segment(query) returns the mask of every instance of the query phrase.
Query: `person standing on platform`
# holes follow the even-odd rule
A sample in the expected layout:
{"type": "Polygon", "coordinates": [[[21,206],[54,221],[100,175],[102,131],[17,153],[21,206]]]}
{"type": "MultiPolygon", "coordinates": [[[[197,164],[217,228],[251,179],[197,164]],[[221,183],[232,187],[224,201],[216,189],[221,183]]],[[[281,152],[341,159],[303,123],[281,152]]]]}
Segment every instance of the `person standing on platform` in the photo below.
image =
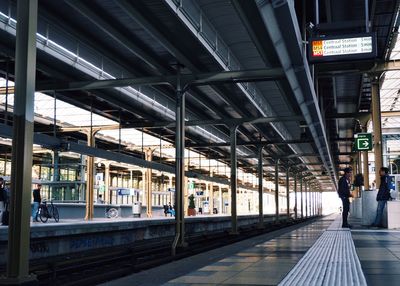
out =
{"type": "Polygon", "coordinates": [[[371,226],[374,227],[383,227],[382,222],[382,218],[384,209],[386,205],[387,201],[391,199],[390,192],[390,179],[388,175],[389,170],[385,167],[381,167],[380,172],[381,180],[379,190],[376,199],[378,202],[375,221],[374,222],[371,226]]]}
{"type": "Polygon", "coordinates": [[[342,201],[343,206],[342,217],[342,227],[345,228],[351,228],[351,225],[349,225],[347,220],[350,206],[350,203],[349,198],[353,196],[352,195],[350,191],[350,179],[352,175],[352,169],[350,168],[345,168],[344,171],[344,175],[339,179],[338,188],[338,194],[340,198],[342,201]]]}
{"type": "Polygon", "coordinates": [[[2,222],[3,214],[5,211],[5,209],[7,201],[7,193],[4,180],[1,176],[0,178],[0,223],[2,222]]]}
{"type": "Polygon", "coordinates": [[[33,203],[32,216],[32,220],[33,222],[37,222],[37,215],[36,217],[39,207],[39,206],[41,202],[41,192],[40,194],[41,188],[41,184],[37,184],[37,188],[33,190],[33,203]]]}

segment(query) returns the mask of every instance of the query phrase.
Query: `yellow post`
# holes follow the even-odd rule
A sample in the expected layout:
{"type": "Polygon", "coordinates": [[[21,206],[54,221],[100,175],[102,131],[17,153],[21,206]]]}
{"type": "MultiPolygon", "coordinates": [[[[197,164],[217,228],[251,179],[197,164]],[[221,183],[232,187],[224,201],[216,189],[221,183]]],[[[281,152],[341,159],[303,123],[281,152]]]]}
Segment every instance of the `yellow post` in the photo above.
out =
{"type": "MultiPolygon", "coordinates": [[[[94,157],[88,155],[87,160],[87,175],[86,196],[86,209],[85,220],[91,220],[93,219],[94,207],[94,157]]],[[[87,131],[88,142],[88,146],[90,147],[94,147],[95,137],[95,133],[98,131],[90,132],[92,131],[87,131]]]]}
{"type": "MultiPolygon", "coordinates": [[[[147,200],[146,204],[147,210],[146,209],[147,215],[147,217],[152,217],[152,169],[148,168],[147,168],[145,172],[145,184],[146,200],[147,200]]],[[[149,148],[145,150],[145,160],[148,161],[152,161],[153,151],[151,148],[149,148]]]]}
{"type": "Polygon", "coordinates": [[[380,106],[379,82],[377,78],[376,79],[372,81],[372,91],[371,89],[372,97],[372,114],[374,142],[375,166],[375,176],[376,188],[379,188],[380,182],[380,178],[379,169],[383,166],[382,145],[382,138],[380,106]]]}
{"type": "Polygon", "coordinates": [[[105,181],[104,179],[105,188],[104,193],[105,191],[104,197],[105,203],[109,204],[110,202],[111,204],[111,196],[109,191],[110,183],[110,163],[108,162],[106,162],[104,163],[105,167],[105,181]]]}

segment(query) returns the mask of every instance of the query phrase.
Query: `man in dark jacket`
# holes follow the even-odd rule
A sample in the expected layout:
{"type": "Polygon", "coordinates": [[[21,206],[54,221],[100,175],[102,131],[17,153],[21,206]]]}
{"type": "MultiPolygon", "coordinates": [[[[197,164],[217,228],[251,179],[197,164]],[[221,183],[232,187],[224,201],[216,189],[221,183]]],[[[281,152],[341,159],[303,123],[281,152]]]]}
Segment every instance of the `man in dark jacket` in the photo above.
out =
{"type": "Polygon", "coordinates": [[[388,200],[391,198],[390,193],[390,179],[388,175],[389,170],[385,167],[381,167],[380,172],[381,180],[379,189],[376,200],[378,201],[378,203],[375,221],[374,222],[371,226],[374,227],[383,227],[382,222],[382,217],[384,209],[388,200]]]}
{"type": "Polygon", "coordinates": [[[351,228],[351,227],[348,223],[347,218],[348,220],[348,214],[350,206],[350,203],[349,198],[353,196],[352,195],[350,191],[350,179],[352,175],[352,169],[350,168],[345,168],[344,171],[344,175],[339,179],[338,188],[338,194],[340,198],[342,201],[343,206],[342,219],[342,227],[345,228],[351,228]]]}
{"type": "Polygon", "coordinates": [[[6,205],[7,201],[7,194],[4,181],[3,178],[0,178],[0,224],[2,221],[2,217],[5,210],[6,205]]]}
{"type": "Polygon", "coordinates": [[[33,222],[37,222],[38,221],[36,215],[38,211],[40,203],[41,203],[41,193],[40,195],[41,188],[41,184],[37,184],[37,188],[33,190],[33,203],[32,216],[32,220],[33,222]]]}

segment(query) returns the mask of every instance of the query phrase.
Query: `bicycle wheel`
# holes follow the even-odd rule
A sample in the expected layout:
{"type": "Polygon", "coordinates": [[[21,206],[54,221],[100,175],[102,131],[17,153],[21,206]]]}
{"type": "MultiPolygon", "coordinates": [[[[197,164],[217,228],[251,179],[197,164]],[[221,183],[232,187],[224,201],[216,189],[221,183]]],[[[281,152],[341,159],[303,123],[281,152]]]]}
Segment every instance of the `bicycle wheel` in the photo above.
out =
{"type": "Polygon", "coordinates": [[[41,207],[38,212],[40,219],[43,223],[46,223],[48,220],[48,212],[47,208],[43,208],[41,207]]]}
{"type": "Polygon", "coordinates": [[[53,217],[56,222],[59,222],[59,213],[57,208],[55,207],[53,207],[52,211],[53,217]]]}
{"type": "Polygon", "coordinates": [[[107,218],[117,218],[118,216],[118,210],[114,208],[110,208],[107,212],[107,218]]]}

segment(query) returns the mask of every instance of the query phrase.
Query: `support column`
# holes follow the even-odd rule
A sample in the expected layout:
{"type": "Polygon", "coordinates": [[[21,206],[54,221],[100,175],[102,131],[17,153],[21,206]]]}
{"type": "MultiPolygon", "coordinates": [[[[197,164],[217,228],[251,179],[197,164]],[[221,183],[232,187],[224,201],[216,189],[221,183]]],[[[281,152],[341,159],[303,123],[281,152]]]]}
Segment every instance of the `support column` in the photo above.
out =
{"type": "Polygon", "coordinates": [[[209,204],[210,214],[213,214],[214,206],[214,195],[213,186],[214,186],[212,182],[208,184],[209,196],[209,204]]]}
{"type": "MultiPolygon", "coordinates": [[[[86,196],[86,209],[85,220],[91,220],[93,219],[94,209],[94,157],[92,156],[87,156],[87,175],[86,196]]],[[[91,131],[87,131],[87,136],[88,146],[90,147],[94,147],[95,145],[95,133],[98,131],[94,131],[90,130],[91,131]]]]}
{"type": "Polygon", "coordinates": [[[222,193],[222,189],[220,185],[218,185],[219,199],[219,212],[217,213],[222,214],[223,212],[223,206],[224,206],[222,193]]]}
{"type": "Polygon", "coordinates": [[[11,187],[10,219],[8,233],[7,279],[0,279],[0,284],[19,285],[37,280],[34,275],[29,275],[30,220],[31,209],[32,165],[32,153],[34,118],[34,100],[36,65],[36,46],[37,14],[38,0],[21,0],[17,2],[17,14],[15,78],[15,92],[13,122],[12,156],[11,187]]]}
{"type": "Polygon", "coordinates": [[[357,174],[362,173],[362,163],[361,159],[362,155],[362,152],[357,152],[357,174]]]}
{"type": "Polygon", "coordinates": [[[262,155],[263,148],[261,147],[259,148],[258,169],[258,177],[259,183],[258,181],[259,200],[259,228],[263,228],[264,227],[264,223],[263,204],[263,153],[262,155]]]}
{"type": "Polygon", "coordinates": [[[275,209],[276,207],[275,214],[275,221],[278,222],[279,220],[279,158],[276,162],[275,169],[275,209]]]}
{"type": "MultiPolygon", "coordinates": [[[[369,173],[368,156],[368,151],[364,151],[363,153],[362,151],[362,157],[363,163],[362,163],[364,182],[364,190],[368,190],[369,188],[369,173]]],[[[362,126],[362,130],[363,132],[367,132],[367,124],[366,122],[364,126],[362,126]]]]}
{"type": "Polygon", "coordinates": [[[176,163],[175,176],[176,180],[175,185],[175,200],[176,214],[175,218],[176,224],[176,232],[174,241],[172,247],[172,255],[175,256],[177,246],[183,247],[186,245],[184,237],[185,236],[184,213],[184,193],[185,163],[184,159],[185,141],[185,93],[186,92],[182,91],[180,77],[180,67],[178,64],[177,69],[176,103],[176,134],[175,139],[176,157],[176,163]]]}
{"type": "Polygon", "coordinates": [[[236,136],[237,126],[231,126],[230,129],[230,136],[231,166],[230,182],[231,196],[231,226],[232,224],[231,234],[238,234],[237,219],[237,164],[236,141],[236,136]]]}
{"type": "Polygon", "coordinates": [[[372,96],[371,102],[372,106],[373,133],[375,161],[375,174],[376,188],[378,189],[380,185],[380,172],[379,174],[380,169],[383,165],[382,160],[383,162],[382,151],[382,141],[381,118],[380,98],[379,89],[379,83],[378,79],[372,80],[372,86],[371,90],[372,96]]]}
{"type": "Polygon", "coordinates": [[[301,216],[302,220],[304,218],[303,207],[303,177],[301,171],[300,174],[300,195],[301,201],[300,199],[301,205],[301,216]]]}
{"type": "Polygon", "coordinates": [[[132,169],[128,171],[130,171],[129,187],[129,188],[133,188],[134,187],[133,184],[133,170],[132,169]]]}
{"type": "MultiPolygon", "coordinates": [[[[150,168],[146,168],[145,175],[145,183],[146,203],[146,211],[147,217],[152,217],[152,169],[150,168]]],[[[145,148],[145,160],[150,162],[152,161],[153,151],[151,148],[147,148],[146,150],[145,148]]]]}
{"type": "Polygon", "coordinates": [[[105,169],[104,182],[104,199],[106,204],[110,204],[112,201],[112,197],[109,189],[110,185],[110,163],[108,162],[104,162],[105,169]]]}
{"type": "Polygon", "coordinates": [[[305,192],[305,217],[308,218],[308,201],[307,197],[308,189],[308,182],[306,181],[304,182],[305,192]]]}
{"type": "MultiPolygon", "coordinates": [[[[56,182],[60,180],[59,161],[59,151],[55,150],[53,152],[53,182],[56,182]]],[[[54,198],[59,199],[58,196],[55,195],[55,191],[59,189],[58,188],[57,185],[52,185],[51,189],[52,193],[51,197],[54,198]]]]}
{"type": "Polygon", "coordinates": [[[312,213],[314,217],[316,215],[316,211],[315,196],[315,191],[313,191],[312,194],[312,208],[313,206],[312,213]]]}
{"type": "Polygon", "coordinates": [[[291,167],[287,166],[286,173],[286,198],[287,210],[286,212],[287,216],[287,220],[289,220],[290,216],[290,198],[289,181],[289,174],[290,168],[291,167]]]}
{"type": "Polygon", "coordinates": [[[297,221],[298,216],[297,211],[298,211],[297,200],[297,175],[295,172],[294,177],[294,189],[295,201],[294,212],[295,218],[297,221]]]}

